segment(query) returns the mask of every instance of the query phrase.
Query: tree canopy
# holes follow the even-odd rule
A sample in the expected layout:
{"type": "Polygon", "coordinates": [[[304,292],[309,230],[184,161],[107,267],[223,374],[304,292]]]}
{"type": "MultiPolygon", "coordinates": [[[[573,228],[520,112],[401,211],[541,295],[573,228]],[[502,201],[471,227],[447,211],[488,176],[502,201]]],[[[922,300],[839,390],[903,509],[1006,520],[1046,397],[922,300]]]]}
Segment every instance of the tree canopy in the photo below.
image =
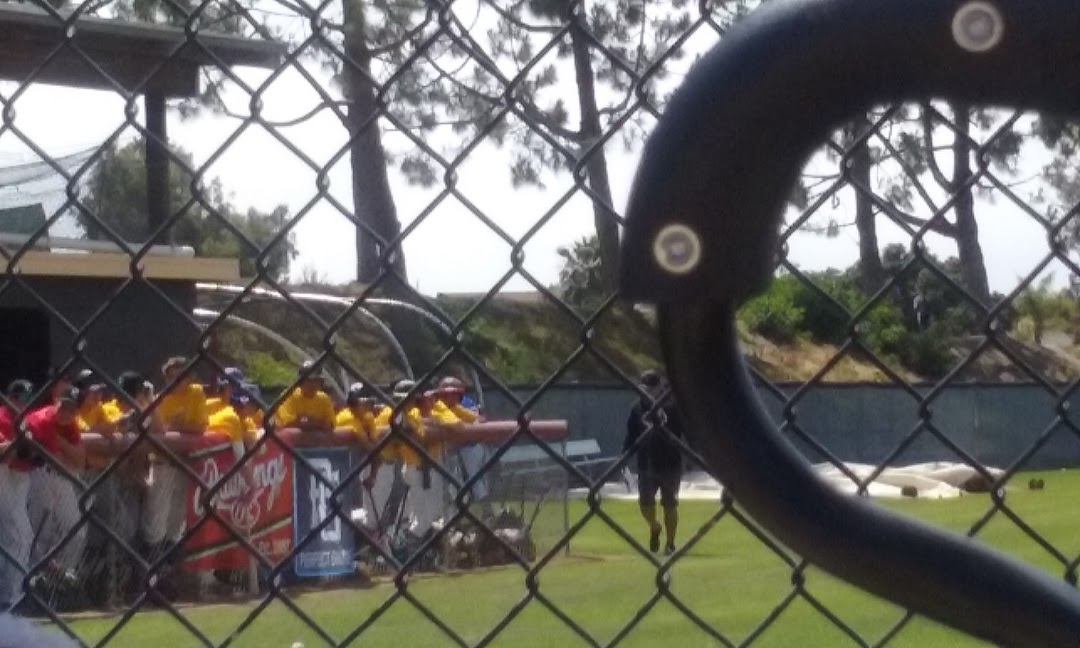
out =
{"type": "Polygon", "coordinates": [[[461,64],[465,73],[446,75],[457,82],[446,110],[462,131],[484,136],[510,153],[509,180],[514,187],[533,185],[543,187],[546,173],[569,171],[591,203],[599,264],[596,269],[607,294],[616,290],[619,238],[619,224],[609,177],[607,157],[612,140],[631,150],[644,140],[646,115],[664,108],[667,68],[686,54],[677,41],[692,26],[691,8],[685,0],[652,3],[639,0],[592,2],[560,0],[530,0],[526,2],[498,2],[490,4],[496,15],[485,39],[464,32],[460,39],[470,45],[461,64]],[[515,116],[507,116],[505,97],[512,98],[515,116]],[[648,110],[636,110],[638,102],[646,104],[648,110]],[[572,73],[574,85],[564,83],[572,73]]]}
{"type": "MultiPolygon", "coordinates": [[[[235,206],[221,180],[195,181],[188,169],[194,168],[190,154],[177,147],[171,151],[183,164],[172,163],[169,176],[170,213],[182,215],[171,224],[168,236],[174,244],[192,246],[197,256],[239,258],[243,276],[263,274],[277,280],[288,278],[291,263],[297,253],[293,234],[278,237],[289,217],[289,209],[281,204],[269,212],[250,207],[246,209],[235,206]]],[[[76,210],[76,217],[88,238],[142,243],[148,240],[145,152],[144,142],[140,138],[121,146],[110,145],[90,172],[82,188],[84,194],[81,201],[87,210],[76,210]]]]}
{"type": "Polygon", "coordinates": [[[605,298],[607,293],[601,269],[602,265],[599,242],[596,235],[590,235],[575,241],[572,245],[559,247],[556,251],[563,260],[563,264],[560,270],[558,287],[562,297],[568,304],[589,314],[596,309],[605,298]]]}

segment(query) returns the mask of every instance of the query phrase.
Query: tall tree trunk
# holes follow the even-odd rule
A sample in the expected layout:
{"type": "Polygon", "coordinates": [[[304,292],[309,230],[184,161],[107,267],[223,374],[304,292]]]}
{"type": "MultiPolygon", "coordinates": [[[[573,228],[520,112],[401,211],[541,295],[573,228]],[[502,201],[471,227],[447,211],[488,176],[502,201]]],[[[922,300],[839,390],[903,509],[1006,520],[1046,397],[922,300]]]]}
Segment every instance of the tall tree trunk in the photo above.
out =
{"type": "Polygon", "coordinates": [[[956,195],[954,206],[956,225],[956,240],[962,281],[965,288],[974,297],[989,308],[990,305],[990,293],[985,263],[978,236],[978,228],[975,216],[973,191],[967,184],[973,175],[971,167],[971,144],[967,137],[970,131],[970,107],[964,104],[952,104],[957,131],[954,141],[953,152],[953,176],[951,189],[956,195]]]}
{"type": "MultiPolygon", "coordinates": [[[[357,280],[363,283],[372,283],[380,272],[379,256],[384,250],[379,238],[390,243],[402,232],[389,182],[387,159],[381,140],[375,87],[371,80],[371,54],[365,38],[365,17],[361,0],[343,0],[345,29],[344,36],[345,52],[352,61],[343,63],[342,73],[348,106],[347,125],[352,141],[350,153],[352,172],[354,209],[357,219],[371,228],[377,236],[358,226],[356,234],[357,264],[357,280]]],[[[406,266],[403,252],[399,245],[391,257],[390,267],[407,286],[406,266]]]]}
{"type": "MultiPolygon", "coordinates": [[[[884,285],[886,278],[880,254],[876,228],[876,221],[873,204],[869,197],[861,191],[855,191],[856,223],[859,239],[859,279],[862,289],[868,294],[874,294],[884,285]]],[[[872,161],[868,141],[862,141],[854,148],[849,172],[852,184],[872,191],[871,178],[872,161]]],[[[849,125],[849,142],[854,142],[873,127],[866,115],[861,115],[849,125]]]]}
{"type": "MultiPolygon", "coordinates": [[[[590,189],[594,192],[591,197],[600,256],[602,281],[606,290],[613,291],[617,288],[619,248],[619,233],[617,216],[612,207],[612,198],[605,153],[602,147],[598,147],[589,153],[585,165],[590,189]]],[[[595,89],[595,78],[587,35],[586,10],[583,2],[571,16],[571,46],[574,62],[581,118],[581,139],[579,150],[584,151],[600,141],[602,133],[595,89]]]]}

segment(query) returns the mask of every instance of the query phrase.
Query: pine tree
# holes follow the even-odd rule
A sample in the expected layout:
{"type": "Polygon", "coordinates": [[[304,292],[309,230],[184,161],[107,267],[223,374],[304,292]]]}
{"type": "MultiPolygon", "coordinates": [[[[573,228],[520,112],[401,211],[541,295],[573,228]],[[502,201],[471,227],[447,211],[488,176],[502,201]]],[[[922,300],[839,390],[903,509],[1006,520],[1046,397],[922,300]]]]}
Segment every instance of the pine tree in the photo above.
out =
{"type": "Polygon", "coordinates": [[[529,0],[525,2],[496,1],[488,4],[497,14],[483,44],[459,24],[456,34],[462,47],[461,73],[447,75],[456,82],[447,111],[462,131],[486,137],[511,151],[510,180],[514,186],[530,185],[543,186],[546,172],[572,172],[591,203],[603,285],[610,293],[615,287],[618,274],[619,219],[613,203],[606,151],[616,136],[629,150],[640,146],[646,134],[644,116],[661,111],[665,100],[667,67],[685,54],[678,40],[690,30],[692,21],[686,0],[659,2],[644,0],[618,0],[608,3],[562,0],[529,0]],[[573,97],[567,91],[566,77],[573,73],[573,97]]]}

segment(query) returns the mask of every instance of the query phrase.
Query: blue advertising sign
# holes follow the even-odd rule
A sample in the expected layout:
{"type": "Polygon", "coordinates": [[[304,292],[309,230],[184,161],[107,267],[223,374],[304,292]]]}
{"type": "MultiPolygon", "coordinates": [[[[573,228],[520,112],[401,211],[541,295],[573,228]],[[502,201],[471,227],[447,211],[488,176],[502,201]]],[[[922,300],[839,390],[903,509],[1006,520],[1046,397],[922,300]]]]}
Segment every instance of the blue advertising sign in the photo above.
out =
{"type": "Polygon", "coordinates": [[[347,448],[298,448],[297,452],[321,475],[325,482],[319,479],[300,461],[295,461],[294,498],[294,539],[299,550],[294,558],[293,569],[297,577],[319,577],[353,573],[354,559],[357,549],[357,540],[354,528],[344,521],[352,507],[352,498],[343,493],[339,494],[340,512],[335,515],[331,499],[332,491],[352,469],[352,453],[347,448]],[[327,518],[332,519],[301,547],[300,543],[327,518]]]}

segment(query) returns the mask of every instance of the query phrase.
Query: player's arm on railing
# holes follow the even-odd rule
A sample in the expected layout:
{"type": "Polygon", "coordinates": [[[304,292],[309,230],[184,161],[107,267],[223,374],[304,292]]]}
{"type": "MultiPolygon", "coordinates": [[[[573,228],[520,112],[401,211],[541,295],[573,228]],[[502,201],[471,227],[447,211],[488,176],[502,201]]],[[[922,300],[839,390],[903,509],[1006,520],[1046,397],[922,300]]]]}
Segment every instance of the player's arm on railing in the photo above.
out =
{"type": "MultiPolygon", "coordinates": [[[[292,428],[274,430],[274,436],[290,447],[344,447],[357,446],[366,449],[374,446],[373,442],[359,437],[351,428],[338,428],[329,432],[313,432],[292,428]]],[[[496,444],[504,442],[517,432],[519,424],[515,421],[489,421],[483,423],[465,424],[455,430],[453,438],[470,443],[489,443],[496,444]]],[[[88,433],[83,435],[83,445],[89,457],[107,460],[119,455],[139,439],[135,434],[127,434],[114,440],[98,434],[88,433]]],[[[222,442],[228,441],[228,434],[211,432],[199,438],[175,432],[165,432],[159,435],[160,441],[178,454],[184,455],[205,447],[207,439],[218,439],[222,442]]],[[[542,441],[551,442],[564,440],[568,433],[568,425],[566,420],[542,420],[529,422],[529,430],[542,441]]],[[[445,433],[439,425],[433,423],[426,432],[433,441],[443,440],[445,433]]],[[[378,429],[379,434],[388,434],[390,427],[384,426],[378,429]]]]}

